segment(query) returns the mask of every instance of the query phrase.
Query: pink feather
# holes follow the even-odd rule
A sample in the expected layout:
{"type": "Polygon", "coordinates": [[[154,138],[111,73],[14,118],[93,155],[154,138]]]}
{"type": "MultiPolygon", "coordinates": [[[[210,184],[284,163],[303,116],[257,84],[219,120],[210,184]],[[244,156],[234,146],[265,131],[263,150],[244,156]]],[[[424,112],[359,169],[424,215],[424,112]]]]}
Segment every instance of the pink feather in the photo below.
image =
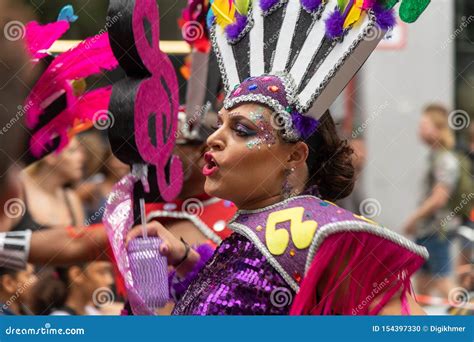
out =
{"type": "Polygon", "coordinates": [[[55,137],[59,137],[60,142],[55,152],[58,153],[69,143],[69,138],[68,133],[74,123],[81,122],[94,121],[97,113],[107,111],[109,104],[112,89],[109,85],[108,87],[100,88],[86,93],[78,98],[71,98],[72,94],[68,91],[68,102],[74,103],[63,111],[46,125],[36,132],[30,139],[30,150],[33,156],[41,156],[45,150],[47,150],[55,137]]]}
{"type": "Polygon", "coordinates": [[[362,6],[362,9],[366,10],[372,8],[375,4],[376,0],[364,0],[364,2],[362,6]]]}
{"type": "Polygon", "coordinates": [[[65,83],[72,80],[88,77],[92,75],[101,73],[105,70],[111,70],[117,67],[118,63],[114,56],[109,43],[108,34],[106,33],[89,38],[82,42],[76,47],[62,54],[55,59],[43,74],[30,93],[26,101],[31,106],[27,113],[26,122],[28,127],[32,129],[38,124],[40,115],[44,113],[44,101],[59,93],[64,90],[65,83]]]}
{"type": "Polygon", "coordinates": [[[25,39],[30,56],[34,59],[40,59],[47,56],[46,50],[50,48],[54,42],[64,35],[70,28],[70,23],[64,19],[56,22],[44,25],[41,25],[37,22],[33,21],[28,23],[25,28],[25,39]]]}
{"type": "Polygon", "coordinates": [[[96,114],[100,112],[104,112],[105,113],[108,109],[112,89],[111,86],[108,86],[91,91],[86,93],[80,97],[71,110],[74,112],[74,118],[82,121],[86,121],[88,120],[93,121],[97,119],[96,114]]]}
{"type": "Polygon", "coordinates": [[[408,249],[402,247],[396,243],[373,234],[362,232],[343,232],[328,236],[319,248],[294,300],[290,311],[290,315],[331,315],[335,314],[350,315],[377,315],[395,294],[399,292],[402,305],[402,314],[408,314],[409,310],[406,296],[411,293],[410,278],[421,266],[424,262],[424,258],[408,249]]]}

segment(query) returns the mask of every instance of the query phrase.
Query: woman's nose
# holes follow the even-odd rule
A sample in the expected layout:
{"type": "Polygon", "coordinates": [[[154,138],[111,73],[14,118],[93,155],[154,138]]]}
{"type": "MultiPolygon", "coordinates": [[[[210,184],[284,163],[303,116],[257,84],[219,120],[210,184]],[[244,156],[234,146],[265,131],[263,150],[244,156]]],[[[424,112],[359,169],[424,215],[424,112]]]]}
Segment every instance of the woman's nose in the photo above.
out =
{"type": "Polygon", "coordinates": [[[220,129],[219,129],[207,138],[207,146],[211,149],[216,151],[220,151],[223,150],[225,145],[220,134],[220,129]]]}

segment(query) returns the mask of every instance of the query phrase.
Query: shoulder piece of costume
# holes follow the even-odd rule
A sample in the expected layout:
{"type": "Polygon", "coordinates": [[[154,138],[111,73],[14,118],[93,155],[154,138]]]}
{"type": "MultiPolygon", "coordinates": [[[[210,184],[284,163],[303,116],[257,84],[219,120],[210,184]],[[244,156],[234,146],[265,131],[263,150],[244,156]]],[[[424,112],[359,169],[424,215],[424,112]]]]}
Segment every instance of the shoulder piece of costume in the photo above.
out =
{"type": "MultiPolygon", "coordinates": [[[[304,288],[315,294],[316,282],[327,277],[328,284],[313,304],[306,296],[302,301],[297,296],[293,305],[293,313],[303,313],[301,305],[323,305],[325,310],[336,310],[340,313],[353,313],[359,303],[367,294],[365,290],[372,289],[375,282],[379,285],[387,280],[387,285],[378,291],[386,290],[391,295],[403,286],[407,286],[406,279],[417,270],[428,256],[426,249],[390,230],[364,217],[352,213],[332,203],[313,196],[296,196],[274,205],[262,209],[238,212],[229,225],[234,231],[245,236],[255,244],[268,261],[293,289],[298,292],[304,288]],[[345,308],[336,307],[339,298],[334,298],[337,286],[347,283],[345,278],[350,279],[350,300],[344,302],[345,308]],[[355,283],[368,285],[367,289],[361,288],[355,283]],[[363,275],[362,279],[356,279],[359,275],[363,275]],[[326,307],[328,303],[334,306],[326,307]]],[[[387,302],[380,301],[380,309],[387,302]]],[[[362,314],[368,308],[360,309],[362,314]]],[[[326,314],[330,311],[320,310],[326,314]]]]}
{"type": "Polygon", "coordinates": [[[26,126],[30,130],[29,151],[25,162],[30,163],[41,158],[52,151],[58,152],[67,145],[70,138],[79,131],[90,127],[96,121],[103,120],[106,115],[111,91],[110,87],[99,88],[87,92],[78,89],[77,81],[107,70],[115,69],[118,65],[110,47],[107,33],[88,38],[75,47],[57,56],[53,56],[47,52],[51,45],[69,29],[69,22],[76,20],[72,6],[65,6],[60,13],[58,21],[46,25],[42,25],[36,22],[31,22],[26,25],[25,38],[27,49],[33,61],[41,73],[25,102],[23,110],[26,115],[26,126]]]}
{"type": "Polygon", "coordinates": [[[147,213],[147,221],[154,219],[161,221],[169,219],[188,220],[194,224],[199,231],[211,241],[214,246],[219,244],[233,232],[227,226],[227,222],[236,214],[236,206],[230,202],[214,197],[207,196],[198,196],[184,200],[177,200],[165,203],[151,203],[146,205],[147,213]]]}
{"type": "MultiPolygon", "coordinates": [[[[398,0],[273,0],[245,1],[213,0],[208,17],[213,47],[217,56],[227,95],[223,106],[228,110],[241,103],[256,102],[270,107],[278,116],[284,138],[288,141],[296,141],[312,134],[318,125],[318,120],[326,111],[364,63],[388,31],[396,22],[393,7],[398,0]],[[311,117],[304,116],[312,106],[311,117]]],[[[414,21],[426,7],[430,0],[404,0],[400,10],[402,19],[414,21]]]]}

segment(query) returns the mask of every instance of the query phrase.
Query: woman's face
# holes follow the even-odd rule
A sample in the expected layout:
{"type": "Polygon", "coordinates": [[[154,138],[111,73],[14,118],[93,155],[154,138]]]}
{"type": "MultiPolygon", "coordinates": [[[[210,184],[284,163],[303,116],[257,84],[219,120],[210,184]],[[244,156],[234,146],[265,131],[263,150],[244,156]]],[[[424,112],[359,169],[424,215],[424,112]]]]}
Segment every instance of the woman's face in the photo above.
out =
{"type": "Polygon", "coordinates": [[[440,135],[439,131],[429,116],[425,114],[423,114],[420,120],[419,129],[419,135],[422,141],[426,144],[430,146],[436,143],[439,139],[439,135],[440,135]]]}
{"type": "Polygon", "coordinates": [[[291,153],[291,145],[282,141],[276,129],[272,127],[271,110],[258,104],[243,104],[229,111],[222,108],[218,116],[217,130],[208,138],[207,143],[210,150],[205,156],[206,164],[202,172],[206,175],[205,190],[208,194],[234,202],[239,208],[281,194],[283,182],[285,178],[285,172],[288,168],[288,160],[291,153]]]}
{"type": "Polygon", "coordinates": [[[83,168],[85,160],[84,152],[77,138],[73,138],[65,149],[58,155],[53,154],[47,157],[49,157],[53,159],[51,167],[53,167],[55,172],[64,180],[64,183],[74,182],[78,181],[82,178],[83,172],[83,168]]]}
{"type": "Polygon", "coordinates": [[[83,273],[85,278],[84,280],[85,286],[83,286],[83,290],[87,292],[86,295],[91,297],[97,289],[104,288],[108,288],[114,283],[112,266],[109,262],[103,261],[95,261],[88,264],[83,273]]]}

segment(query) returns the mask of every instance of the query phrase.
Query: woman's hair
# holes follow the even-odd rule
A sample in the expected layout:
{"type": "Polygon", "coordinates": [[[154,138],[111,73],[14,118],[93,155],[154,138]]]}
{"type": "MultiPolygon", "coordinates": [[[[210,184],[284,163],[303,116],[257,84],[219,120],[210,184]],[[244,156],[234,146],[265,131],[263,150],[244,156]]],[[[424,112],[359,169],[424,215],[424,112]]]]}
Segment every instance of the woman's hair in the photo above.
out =
{"type": "Polygon", "coordinates": [[[84,268],[80,265],[73,265],[75,266],[63,267],[57,267],[39,280],[34,289],[34,297],[32,306],[33,312],[37,315],[50,315],[55,310],[64,307],[69,295],[71,285],[69,275],[69,270],[73,267],[77,267],[84,268]]]}
{"type": "Polygon", "coordinates": [[[440,134],[440,143],[444,148],[449,149],[453,149],[455,145],[455,137],[453,132],[449,126],[449,122],[448,118],[449,114],[447,108],[442,105],[438,104],[431,104],[426,106],[423,112],[432,122],[437,129],[439,130],[440,134]]]}
{"type": "Polygon", "coordinates": [[[304,141],[308,146],[309,150],[309,154],[306,162],[308,167],[308,179],[306,188],[316,187],[319,193],[322,198],[331,201],[335,201],[347,197],[353,191],[355,179],[355,170],[352,161],[353,150],[349,145],[347,141],[340,139],[337,133],[335,124],[329,112],[329,110],[319,119],[320,123],[316,131],[308,138],[304,141]]]}

